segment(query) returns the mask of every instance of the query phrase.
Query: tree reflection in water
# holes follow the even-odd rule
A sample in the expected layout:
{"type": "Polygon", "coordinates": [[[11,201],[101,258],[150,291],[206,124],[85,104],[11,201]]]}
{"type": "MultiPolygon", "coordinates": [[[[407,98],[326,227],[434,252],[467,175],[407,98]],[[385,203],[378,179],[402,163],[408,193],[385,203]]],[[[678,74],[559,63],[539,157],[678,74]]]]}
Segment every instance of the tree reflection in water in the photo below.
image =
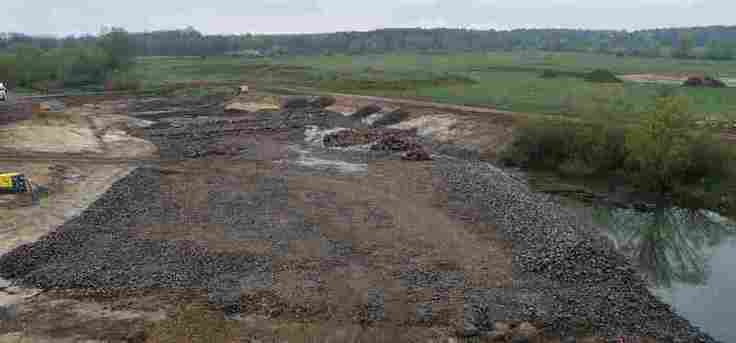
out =
{"type": "Polygon", "coordinates": [[[736,233],[736,226],[711,212],[674,208],[659,208],[647,211],[624,209],[596,208],[595,213],[596,221],[606,227],[618,250],[629,257],[642,273],[646,280],[656,287],[671,287],[673,282],[701,285],[706,283],[708,275],[708,257],[712,248],[736,233]]]}

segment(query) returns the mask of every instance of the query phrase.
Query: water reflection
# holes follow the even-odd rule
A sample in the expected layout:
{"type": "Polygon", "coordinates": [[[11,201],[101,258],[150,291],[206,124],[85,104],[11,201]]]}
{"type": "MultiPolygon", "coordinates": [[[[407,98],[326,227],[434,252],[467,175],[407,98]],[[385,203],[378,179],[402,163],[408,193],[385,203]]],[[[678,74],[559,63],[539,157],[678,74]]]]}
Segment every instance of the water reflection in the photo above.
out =
{"type": "Polygon", "coordinates": [[[674,282],[695,285],[704,285],[708,277],[708,260],[713,248],[728,238],[736,234],[736,226],[714,213],[700,210],[689,210],[677,208],[662,208],[645,211],[629,209],[596,208],[595,213],[596,222],[607,227],[610,236],[620,251],[628,256],[652,286],[670,288],[674,282]]]}

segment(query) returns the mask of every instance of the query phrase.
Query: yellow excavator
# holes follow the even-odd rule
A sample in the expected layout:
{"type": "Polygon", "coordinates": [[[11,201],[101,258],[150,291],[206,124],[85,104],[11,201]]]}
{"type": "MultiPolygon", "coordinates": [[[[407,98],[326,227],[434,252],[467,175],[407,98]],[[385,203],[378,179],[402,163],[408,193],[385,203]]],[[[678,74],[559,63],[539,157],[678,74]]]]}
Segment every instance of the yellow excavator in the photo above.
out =
{"type": "Polygon", "coordinates": [[[30,205],[36,204],[37,200],[36,188],[33,182],[22,173],[12,172],[14,173],[0,173],[0,195],[6,195],[5,198],[10,195],[11,199],[7,205],[14,207],[28,205],[28,200],[30,200],[30,205]],[[24,197],[26,201],[22,201],[24,197]]]}

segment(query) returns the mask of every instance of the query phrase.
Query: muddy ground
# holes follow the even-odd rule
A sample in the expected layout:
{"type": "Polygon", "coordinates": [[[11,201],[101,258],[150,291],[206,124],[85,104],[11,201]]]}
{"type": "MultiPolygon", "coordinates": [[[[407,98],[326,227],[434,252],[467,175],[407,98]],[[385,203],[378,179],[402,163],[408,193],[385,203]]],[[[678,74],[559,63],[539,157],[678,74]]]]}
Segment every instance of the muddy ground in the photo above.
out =
{"type": "MultiPolygon", "coordinates": [[[[150,127],[125,125],[117,127],[157,146],[157,157],[138,164],[79,215],[66,221],[37,240],[13,247],[0,258],[0,275],[15,285],[2,288],[5,311],[2,331],[9,339],[21,335],[54,341],[73,340],[145,341],[143,324],[172,316],[179,303],[198,303],[237,322],[240,341],[264,340],[275,337],[284,323],[307,323],[321,328],[316,336],[344,342],[362,335],[364,341],[430,341],[466,335],[497,341],[557,341],[576,336],[652,336],[661,341],[709,341],[650,294],[627,261],[597,236],[594,228],[581,226],[572,214],[491,165],[467,157],[474,145],[477,155],[491,155],[505,140],[492,132],[507,134],[510,121],[480,114],[448,114],[438,109],[414,108],[410,119],[397,125],[402,128],[415,127],[424,132],[422,143],[433,152],[433,162],[401,161],[396,152],[326,148],[309,137],[322,129],[366,126],[342,113],[317,108],[265,111],[254,113],[225,113],[223,103],[160,98],[107,100],[98,106],[85,106],[92,121],[122,115],[154,122],[150,127]],[[475,120],[478,131],[469,130],[469,120],[475,120]],[[515,329],[503,327],[508,321],[515,329]]],[[[81,174],[104,170],[105,160],[87,155],[72,162],[81,174]]],[[[107,150],[114,157],[126,145],[107,150]]]]}

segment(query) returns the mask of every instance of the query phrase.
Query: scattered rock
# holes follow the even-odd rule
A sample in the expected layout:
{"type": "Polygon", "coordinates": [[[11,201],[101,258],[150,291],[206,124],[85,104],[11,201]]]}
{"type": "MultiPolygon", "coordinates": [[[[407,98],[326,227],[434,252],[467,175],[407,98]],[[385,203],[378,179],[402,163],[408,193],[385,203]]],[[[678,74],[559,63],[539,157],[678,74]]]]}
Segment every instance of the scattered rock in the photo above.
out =
{"type": "Polygon", "coordinates": [[[432,160],[432,159],[429,153],[424,149],[420,147],[418,147],[405,152],[401,155],[402,160],[417,161],[425,161],[432,160]]]}
{"type": "Polygon", "coordinates": [[[347,130],[342,130],[334,133],[328,134],[323,137],[323,145],[330,147],[344,147],[357,145],[361,145],[370,143],[370,136],[367,132],[363,132],[356,130],[349,129],[347,130]]]}
{"type": "Polygon", "coordinates": [[[417,149],[421,149],[421,146],[416,142],[414,138],[396,135],[389,135],[380,138],[375,144],[371,146],[371,150],[378,151],[405,151],[417,149]]]}

